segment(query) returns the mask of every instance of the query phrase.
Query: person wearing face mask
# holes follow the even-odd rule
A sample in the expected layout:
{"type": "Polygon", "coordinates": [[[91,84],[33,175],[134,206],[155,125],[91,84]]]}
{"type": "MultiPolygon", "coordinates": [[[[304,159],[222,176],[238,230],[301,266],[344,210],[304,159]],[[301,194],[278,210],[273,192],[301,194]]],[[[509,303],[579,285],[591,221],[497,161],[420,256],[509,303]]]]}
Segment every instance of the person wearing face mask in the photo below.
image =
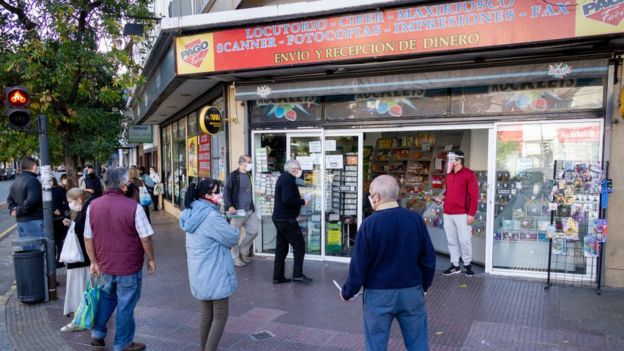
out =
{"type": "Polygon", "coordinates": [[[140,298],[142,282],[142,269],[147,255],[146,269],[150,275],[156,271],[156,264],[152,241],[153,230],[142,207],[134,200],[124,196],[130,182],[126,168],[110,167],[104,175],[105,195],[91,201],[87,209],[84,233],[86,251],[91,262],[90,270],[93,275],[101,277],[102,284],[93,327],[91,331],[91,346],[104,347],[107,333],[107,323],[116,309],[115,333],[113,350],[137,351],[145,349],[145,345],[133,341],[136,328],[134,316],[134,310],[140,298]]]}
{"type": "Polygon", "coordinates": [[[236,273],[229,249],[239,242],[239,231],[228,223],[224,216],[220,212],[221,201],[220,194],[220,181],[211,179],[205,179],[196,184],[191,184],[186,194],[185,203],[185,208],[180,217],[180,226],[186,233],[186,245],[189,280],[192,295],[200,301],[200,351],[216,351],[228,318],[229,302],[229,297],[237,287],[236,273]]]}
{"type": "MultiPolygon", "coordinates": [[[[160,183],[160,187],[162,187],[160,175],[157,173],[154,167],[150,167],[149,170],[149,179],[150,177],[154,184],[154,189],[157,190],[160,183]]],[[[156,193],[155,191],[152,191],[153,209],[154,211],[158,211],[158,206],[160,193],[156,193]]]]}
{"type": "Polygon", "coordinates": [[[243,155],[239,157],[239,165],[238,169],[230,173],[225,183],[224,196],[224,204],[228,214],[232,215],[237,214],[230,220],[230,224],[239,230],[244,227],[245,231],[241,232],[241,236],[238,245],[233,246],[231,250],[232,257],[236,266],[243,267],[248,263],[250,263],[249,254],[251,246],[259,231],[259,221],[256,215],[253,200],[251,171],[253,167],[251,157],[247,155],[243,155]]]}
{"type": "MultiPolygon", "coordinates": [[[[74,222],[74,230],[80,244],[84,260],[83,262],[71,263],[67,264],[66,284],[66,293],[64,303],[63,314],[67,316],[75,312],[79,305],[86,287],[89,276],[89,268],[91,263],[86,250],[84,236],[84,231],[86,219],[86,212],[90,202],[88,193],[79,188],[71,188],[67,193],[66,199],[68,204],[68,208],[75,213],[74,222]]],[[[79,331],[83,329],[75,325],[72,321],[60,329],[61,332],[79,331]]],[[[71,224],[71,220],[65,218],[62,223],[67,227],[71,224]]]]}
{"type": "Polygon", "coordinates": [[[63,264],[59,261],[61,250],[63,246],[63,243],[67,234],[67,228],[63,222],[69,215],[69,209],[66,197],[66,189],[59,185],[55,177],[51,175],[52,189],[51,188],[52,198],[53,226],[56,251],[56,263],[57,267],[61,267],[63,264]]]}
{"type": "Polygon", "coordinates": [[[300,282],[310,282],[313,280],[303,274],[303,264],[305,252],[305,241],[297,220],[302,206],[307,205],[309,200],[302,199],[296,183],[296,179],[302,176],[302,170],[299,162],[291,159],[286,162],[284,166],[284,171],[278,179],[275,186],[274,207],[272,218],[277,230],[273,280],[274,284],[286,283],[291,281],[300,282]],[[293,252],[294,260],[293,265],[292,280],[285,277],[285,259],[288,253],[289,243],[293,248],[293,252]]]}
{"type": "MultiPolygon", "coordinates": [[[[141,178],[140,170],[134,166],[129,169],[128,174],[130,182],[127,187],[125,195],[132,198],[140,204],[140,187],[145,186],[145,184],[141,178]]],[[[149,222],[151,223],[150,213],[149,206],[142,206],[149,222]]]]}
{"type": "Polygon", "coordinates": [[[472,250],[471,242],[472,232],[471,226],[478,207],[479,193],[477,177],[473,171],[464,166],[464,153],[460,151],[448,152],[448,163],[446,181],[446,189],[444,194],[433,200],[443,203],[443,223],[448,243],[451,265],[448,269],[444,271],[442,275],[450,275],[460,273],[459,260],[461,258],[465,269],[464,273],[468,276],[475,275],[471,268],[472,250]]]}
{"type": "Polygon", "coordinates": [[[370,186],[370,194],[368,198],[374,213],[363,221],[357,233],[349,267],[349,275],[340,293],[340,298],[344,301],[350,301],[364,287],[363,310],[366,351],[386,350],[393,319],[397,319],[402,332],[406,350],[428,350],[428,334],[427,315],[424,296],[433,281],[436,259],[435,251],[422,217],[418,213],[399,207],[397,202],[399,187],[395,178],[384,174],[374,179],[370,186]]]}

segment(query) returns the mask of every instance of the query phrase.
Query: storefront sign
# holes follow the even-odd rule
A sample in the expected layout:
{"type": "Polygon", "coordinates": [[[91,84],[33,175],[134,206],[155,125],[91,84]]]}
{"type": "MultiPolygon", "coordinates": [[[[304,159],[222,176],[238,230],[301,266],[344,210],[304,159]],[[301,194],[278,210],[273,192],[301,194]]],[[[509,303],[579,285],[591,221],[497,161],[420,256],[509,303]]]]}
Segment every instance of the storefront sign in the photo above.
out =
{"type": "Polygon", "coordinates": [[[152,129],[153,129],[151,125],[133,125],[128,127],[128,143],[153,143],[152,129]]]}
{"type": "Polygon", "coordinates": [[[187,161],[188,159],[187,173],[189,177],[196,177],[198,173],[198,137],[197,136],[188,138],[187,143],[187,155],[188,153],[187,161]]]}
{"type": "MultiPolygon", "coordinates": [[[[354,59],[373,58],[468,49],[557,40],[624,32],[624,3],[620,0],[614,1],[578,0],[574,2],[548,2],[541,0],[491,0],[487,1],[466,1],[374,11],[363,13],[256,26],[212,32],[176,38],[177,71],[178,75],[320,63],[354,59]]],[[[569,67],[552,67],[553,75],[564,77],[569,67]]],[[[265,98],[270,96],[270,88],[258,92],[265,98]]]]}
{"type": "Polygon", "coordinates": [[[201,111],[199,117],[200,127],[203,133],[208,134],[216,134],[220,131],[221,127],[223,121],[221,113],[216,107],[212,106],[205,106],[201,111]]]}
{"type": "Polygon", "coordinates": [[[200,135],[198,138],[198,150],[197,154],[198,164],[198,177],[211,177],[211,167],[210,169],[211,161],[211,137],[208,135],[200,135]]]}
{"type": "Polygon", "coordinates": [[[599,141],[601,133],[598,126],[590,126],[592,127],[572,128],[559,128],[557,131],[557,135],[559,143],[578,142],[594,142],[599,141]]]}

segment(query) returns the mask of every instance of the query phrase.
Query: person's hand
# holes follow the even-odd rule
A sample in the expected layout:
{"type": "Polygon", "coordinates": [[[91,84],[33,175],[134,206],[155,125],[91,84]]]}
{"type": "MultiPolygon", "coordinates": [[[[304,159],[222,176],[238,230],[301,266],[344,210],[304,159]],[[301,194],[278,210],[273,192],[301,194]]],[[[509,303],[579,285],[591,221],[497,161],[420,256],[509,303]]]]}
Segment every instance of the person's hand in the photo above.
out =
{"type": "Polygon", "coordinates": [[[153,274],[155,272],[156,268],[156,264],[154,260],[148,260],[147,263],[147,270],[149,274],[153,274]]]}
{"type": "Polygon", "coordinates": [[[58,209],[54,211],[54,214],[58,216],[62,215],[61,214],[61,213],[58,209]]]}
{"type": "Polygon", "coordinates": [[[92,189],[85,189],[85,191],[90,193],[93,194],[94,192],[94,190],[92,189]]]}
{"type": "Polygon", "coordinates": [[[467,223],[470,225],[474,223],[475,221],[475,220],[474,216],[472,216],[468,215],[467,218],[467,223]]]}
{"type": "Polygon", "coordinates": [[[339,291],[339,295],[341,300],[344,302],[348,302],[351,300],[345,300],[343,296],[341,291],[339,291]]]}
{"type": "Polygon", "coordinates": [[[443,201],[441,197],[437,196],[433,197],[432,200],[438,204],[441,204],[443,201]]]}
{"type": "Polygon", "coordinates": [[[307,206],[308,205],[310,201],[306,199],[304,199],[304,206],[307,206]]]}
{"type": "Polygon", "coordinates": [[[100,271],[99,265],[97,263],[93,263],[93,261],[90,266],[90,272],[96,277],[100,276],[101,272],[100,271]]]}
{"type": "Polygon", "coordinates": [[[16,217],[16,210],[12,210],[10,213],[10,214],[12,217],[16,217]]]}
{"type": "Polygon", "coordinates": [[[71,220],[66,218],[64,219],[62,220],[64,221],[62,221],[65,226],[70,226],[71,222],[71,220]]]}
{"type": "Polygon", "coordinates": [[[234,206],[230,206],[227,211],[228,213],[232,213],[236,212],[236,210],[234,206]]]}

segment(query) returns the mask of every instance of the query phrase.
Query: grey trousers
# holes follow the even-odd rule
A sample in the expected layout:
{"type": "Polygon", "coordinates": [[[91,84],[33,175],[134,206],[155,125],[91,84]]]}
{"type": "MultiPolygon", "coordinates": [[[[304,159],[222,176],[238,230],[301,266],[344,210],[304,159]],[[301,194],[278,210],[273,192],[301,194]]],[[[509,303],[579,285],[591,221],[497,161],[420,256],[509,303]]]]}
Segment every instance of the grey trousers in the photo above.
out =
{"type": "Polygon", "coordinates": [[[225,327],[228,318],[229,310],[229,305],[228,298],[217,300],[204,300],[200,301],[200,324],[199,328],[200,332],[200,351],[216,351],[225,327]]]}

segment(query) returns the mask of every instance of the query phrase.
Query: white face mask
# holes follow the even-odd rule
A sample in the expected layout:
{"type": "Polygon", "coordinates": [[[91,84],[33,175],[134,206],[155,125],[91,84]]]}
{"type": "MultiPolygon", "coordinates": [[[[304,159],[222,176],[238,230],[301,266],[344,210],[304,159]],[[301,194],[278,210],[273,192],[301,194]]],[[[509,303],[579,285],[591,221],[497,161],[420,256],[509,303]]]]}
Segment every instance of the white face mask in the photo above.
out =
{"type": "Polygon", "coordinates": [[[368,196],[368,200],[372,209],[375,210],[374,200],[373,200],[372,196],[368,196]]]}
{"type": "Polygon", "coordinates": [[[77,212],[81,211],[83,206],[81,205],[83,204],[79,204],[73,201],[72,201],[68,203],[70,210],[77,212]]]}
{"type": "Polygon", "coordinates": [[[246,163],[245,166],[245,171],[247,172],[251,172],[253,169],[253,164],[251,163],[246,163]]]}

